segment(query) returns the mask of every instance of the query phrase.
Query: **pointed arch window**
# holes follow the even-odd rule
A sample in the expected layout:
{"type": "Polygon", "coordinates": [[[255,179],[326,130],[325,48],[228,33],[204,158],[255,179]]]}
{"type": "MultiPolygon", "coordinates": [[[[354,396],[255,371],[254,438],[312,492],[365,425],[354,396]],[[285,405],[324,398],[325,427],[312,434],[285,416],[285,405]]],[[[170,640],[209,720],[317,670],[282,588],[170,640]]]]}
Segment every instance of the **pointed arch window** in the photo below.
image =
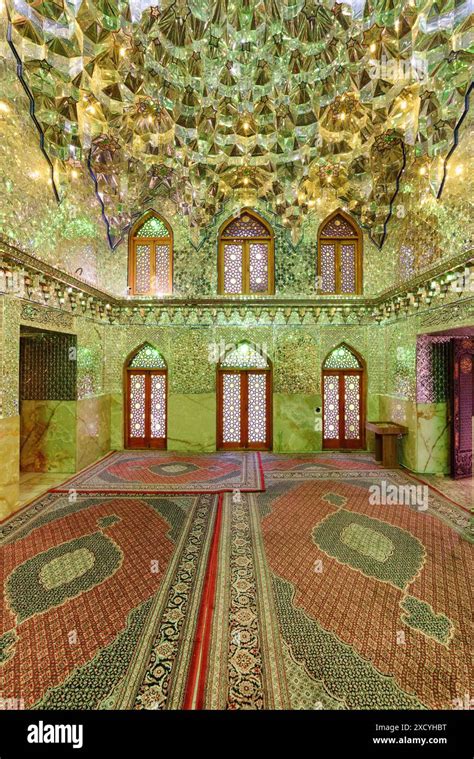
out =
{"type": "Polygon", "coordinates": [[[225,222],[221,230],[219,238],[219,293],[228,295],[239,294],[259,294],[263,295],[274,294],[274,237],[270,226],[262,219],[253,212],[244,210],[239,216],[225,222]]]}
{"type": "Polygon", "coordinates": [[[360,294],[362,290],[362,236],[359,228],[353,220],[342,211],[336,211],[327,218],[321,225],[318,236],[318,285],[317,289],[324,294],[360,294]]]}
{"type": "Polygon", "coordinates": [[[218,365],[217,384],[217,436],[218,448],[251,450],[267,449],[271,447],[272,410],[271,405],[271,365],[268,357],[249,342],[243,341],[229,350],[218,365]]]}
{"type": "Polygon", "coordinates": [[[149,211],[140,218],[131,229],[129,241],[129,286],[131,294],[138,295],[166,295],[172,293],[172,265],[173,237],[171,227],[163,218],[153,211],[149,211]]]}
{"type": "Polygon", "coordinates": [[[365,444],[365,378],[364,365],[356,353],[343,343],[331,351],[323,363],[322,372],[323,418],[323,448],[362,448],[365,444]]]}
{"type": "Polygon", "coordinates": [[[167,431],[167,365],[161,353],[152,345],[144,342],[129,358],[125,366],[125,448],[166,448],[167,431]]]}

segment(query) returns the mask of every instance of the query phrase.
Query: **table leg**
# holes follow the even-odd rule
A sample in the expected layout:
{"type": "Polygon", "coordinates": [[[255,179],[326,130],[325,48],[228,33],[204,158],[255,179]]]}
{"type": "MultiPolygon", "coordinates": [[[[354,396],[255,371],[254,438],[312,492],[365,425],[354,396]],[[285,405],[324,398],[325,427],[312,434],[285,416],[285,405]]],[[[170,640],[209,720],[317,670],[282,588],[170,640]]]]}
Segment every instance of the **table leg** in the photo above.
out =
{"type": "Polygon", "coordinates": [[[397,447],[397,435],[384,435],[383,438],[383,466],[387,468],[399,468],[398,462],[397,447]]]}

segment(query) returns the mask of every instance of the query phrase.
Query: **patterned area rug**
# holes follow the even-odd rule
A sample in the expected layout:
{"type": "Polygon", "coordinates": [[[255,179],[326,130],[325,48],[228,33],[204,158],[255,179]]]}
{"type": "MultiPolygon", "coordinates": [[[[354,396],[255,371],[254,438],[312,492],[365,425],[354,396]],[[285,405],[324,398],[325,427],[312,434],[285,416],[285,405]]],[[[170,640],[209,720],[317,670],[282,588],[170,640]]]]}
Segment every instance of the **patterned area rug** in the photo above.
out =
{"type": "Polygon", "coordinates": [[[288,472],[293,471],[297,472],[304,471],[308,473],[324,470],[328,471],[341,470],[371,470],[382,467],[375,459],[372,453],[352,451],[350,452],[326,452],[322,453],[290,455],[284,454],[262,453],[262,463],[264,472],[288,472]]]}
{"type": "Polygon", "coordinates": [[[21,697],[23,708],[66,709],[146,708],[180,708],[183,704],[200,604],[206,579],[210,547],[220,495],[131,496],[107,495],[69,497],[50,493],[4,522],[0,528],[5,605],[0,618],[0,660],[4,700],[21,697]]]}
{"type": "Polygon", "coordinates": [[[473,545],[468,540],[470,514],[433,490],[412,505],[390,503],[390,487],[399,493],[421,484],[400,471],[373,469],[310,470],[290,467],[267,471],[267,491],[256,493],[146,495],[51,493],[26,507],[0,526],[6,604],[0,618],[0,662],[4,699],[22,697],[25,708],[78,709],[458,709],[472,690],[469,671],[473,545]]]}
{"type": "Polygon", "coordinates": [[[73,490],[79,493],[113,492],[130,493],[194,493],[209,492],[218,493],[239,490],[245,492],[259,491],[264,489],[264,479],[259,452],[241,453],[189,454],[167,452],[145,451],[122,451],[113,453],[56,488],[52,492],[67,492],[73,490]]]}
{"type": "Polygon", "coordinates": [[[209,667],[201,698],[201,707],[213,709],[452,709],[465,702],[465,694],[473,692],[469,671],[472,606],[471,587],[473,546],[464,538],[470,515],[430,491],[427,511],[419,511],[417,506],[371,504],[370,487],[384,483],[398,487],[413,484],[401,472],[375,472],[301,473],[295,482],[294,472],[267,477],[267,492],[241,496],[239,503],[231,496],[224,496],[214,619],[210,638],[209,667]]]}

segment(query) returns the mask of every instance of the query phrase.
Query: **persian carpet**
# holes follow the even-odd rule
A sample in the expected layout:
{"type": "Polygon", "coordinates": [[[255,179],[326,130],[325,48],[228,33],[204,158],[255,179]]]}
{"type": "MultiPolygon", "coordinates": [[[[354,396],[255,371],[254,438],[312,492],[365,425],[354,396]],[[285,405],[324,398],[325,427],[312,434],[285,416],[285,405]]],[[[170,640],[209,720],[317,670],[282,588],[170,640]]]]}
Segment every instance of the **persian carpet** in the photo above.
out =
{"type": "Polygon", "coordinates": [[[160,496],[124,495],[68,496],[50,493],[21,510],[0,525],[0,542],[3,558],[3,585],[6,601],[0,617],[0,660],[4,699],[22,697],[24,707],[48,709],[181,708],[194,644],[198,614],[206,578],[212,538],[221,496],[209,494],[160,496]]]}
{"type": "Polygon", "coordinates": [[[371,505],[369,486],[380,483],[382,478],[394,485],[413,484],[402,472],[380,471],[300,473],[298,482],[292,472],[267,477],[266,493],[224,496],[216,571],[214,612],[208,640],[207,671],[198,690],[194,708],[227,709],[453,709],[472,689],[468,664],[470,655],[471,586],[473,547],[464,537],[470,516],[432,491],[427,512],[407,505],[371,505]]]}
{"type": "Polygon", "coordinates": [[[352,451],[345,453],[329,452],[290,455],[286,454],[262,453],[262,463],[264,472],[276,472],[305,471],[309,473],[324,470],[330,471],[337,470],[370,470],[381,468],[381,463],[377,462],[372,453],[352,451]]]}
{"type": "Polygon", "coordinates": [[[73,490],[79,493],[113,492],[130,493],[198,493],[207,492],[218,493],[239,490],[245,492],[259,491],[264,489],[264,479],[259,452],[239,453],[228,452],[211,454],[192,454],[150,451],[128,451],[115,452],[84,470],[53,490],[53,492],[67,492],[73,490]]]}

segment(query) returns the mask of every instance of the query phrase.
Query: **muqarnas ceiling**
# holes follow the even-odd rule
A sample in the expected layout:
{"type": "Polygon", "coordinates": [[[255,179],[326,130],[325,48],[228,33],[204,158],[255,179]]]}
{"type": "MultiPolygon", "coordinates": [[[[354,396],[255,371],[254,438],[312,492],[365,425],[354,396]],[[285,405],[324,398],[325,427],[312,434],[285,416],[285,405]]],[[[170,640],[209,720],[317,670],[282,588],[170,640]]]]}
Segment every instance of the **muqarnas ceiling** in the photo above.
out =
{"type": "Polygon", "coordinates": [[[21,63],[21,75],[33,98],[35,115],[61,196],[61,177],[78,162],[88,162],[108,226],[112,245],[116,244],[139,212],[166,196],[197,225],[204,225],[229,198],[248,204],[259,198],[269,201],[284,223],[296,226],[319,197],[331,195],[356,216],[377,244],[382,245],[401,173],[418,160],[428,174],[433,194],[439,193],[447,156],[455,141],[456,129],[467,108],[470,75],[468,3],[455,0],[401,2],[397,0],[334,2],[231,0],[166,0],[150,7],[147,0],[8,0],[10,43],[21,63]]]}

